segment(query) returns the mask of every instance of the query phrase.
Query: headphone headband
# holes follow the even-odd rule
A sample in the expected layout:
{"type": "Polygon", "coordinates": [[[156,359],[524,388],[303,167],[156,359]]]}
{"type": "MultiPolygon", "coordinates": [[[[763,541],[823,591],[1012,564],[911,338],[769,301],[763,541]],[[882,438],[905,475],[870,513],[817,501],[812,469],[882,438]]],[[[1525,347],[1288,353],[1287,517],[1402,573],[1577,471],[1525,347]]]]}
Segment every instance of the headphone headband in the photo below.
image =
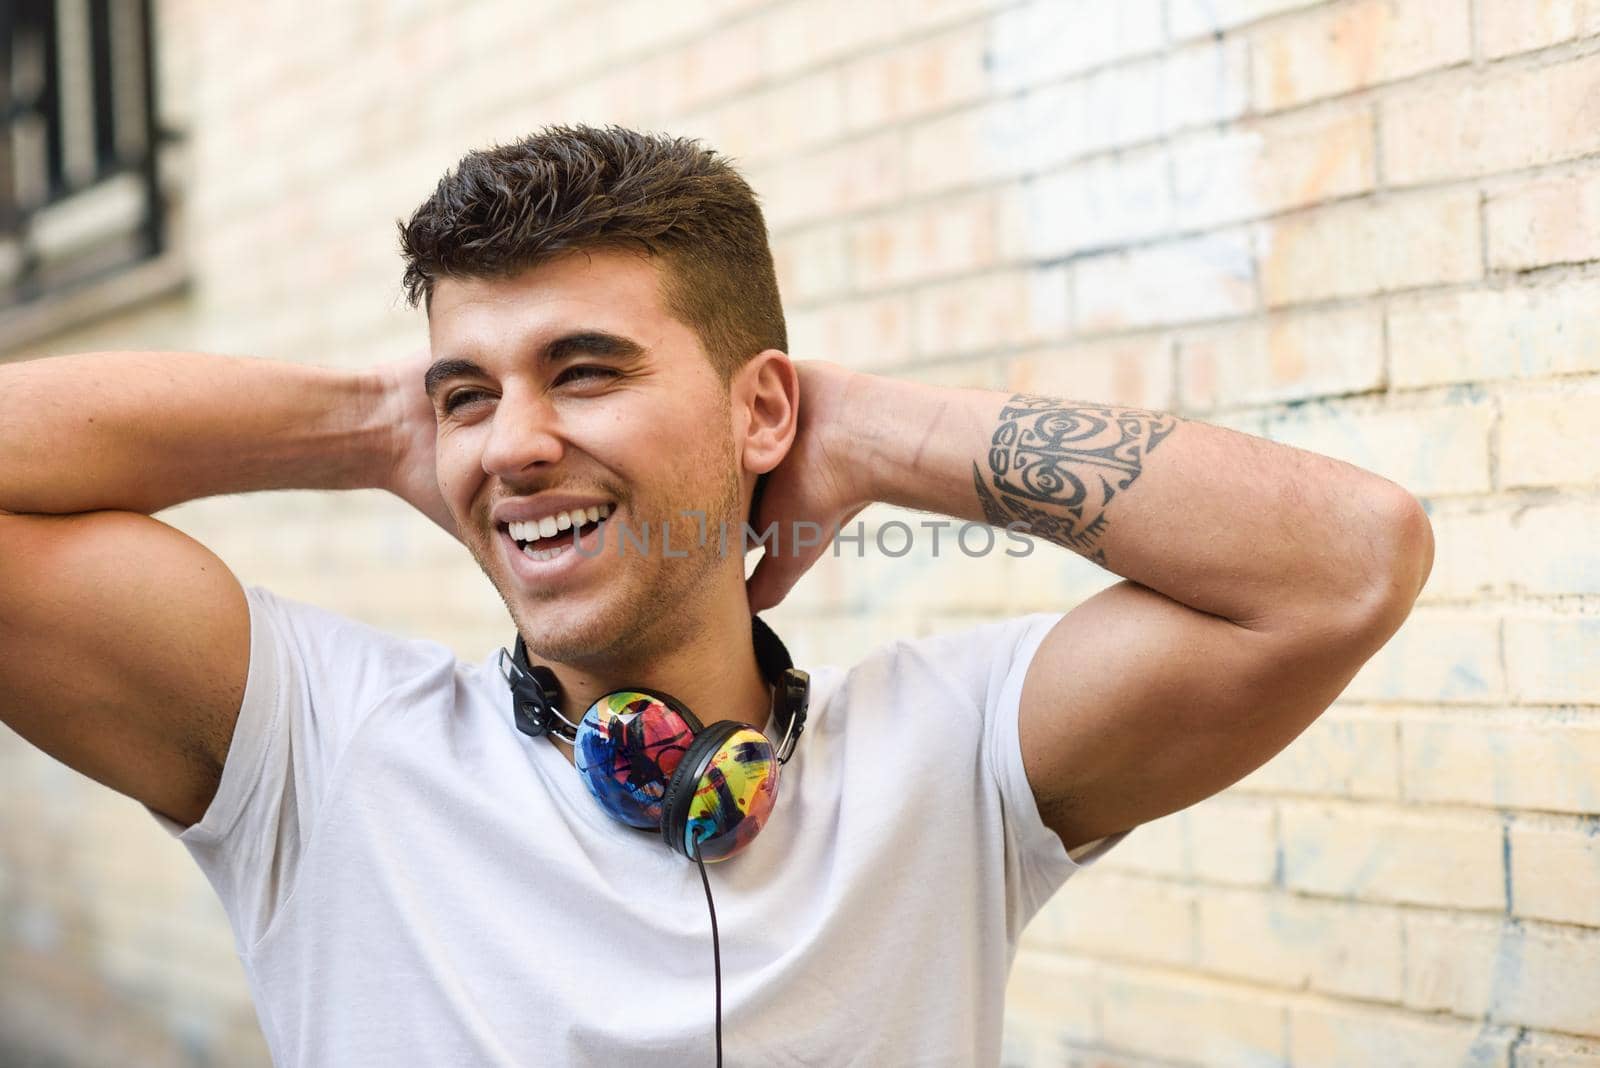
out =
{"type": "MultiPolygon", "coordinates": [[[[559,684],[550,668],[530,665],[524,640],[519,632],[511,656],[501,649],[499,661],[500,669],[513,693],[513,710],[518,729],[533,737],[552,731],[570,744],[575,740],[577,727],[561,713],[559,706],[559,684]]],[[[804,727],[809,701],[809,674],[794,668],[790,655],[779,637],[759,616],[752,616],[752,634],[758,665],[764,679],[773,688],[773,709],[781,740],[778,746],[778,761],[786,763],[804,727]]]]}

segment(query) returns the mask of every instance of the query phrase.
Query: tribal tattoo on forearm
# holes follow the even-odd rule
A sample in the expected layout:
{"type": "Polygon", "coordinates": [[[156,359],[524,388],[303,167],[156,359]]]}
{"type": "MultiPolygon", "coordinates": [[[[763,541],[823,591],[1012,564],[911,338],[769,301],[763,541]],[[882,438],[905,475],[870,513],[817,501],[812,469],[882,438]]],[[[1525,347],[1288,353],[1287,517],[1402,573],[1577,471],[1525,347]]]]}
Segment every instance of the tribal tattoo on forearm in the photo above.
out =
{"type": "Polygon", "coordinates": [[[1103,565],[1107,562],[1100,541],[1106,529],[1106,508],[1117,492],[1128,489],[1141,473],[1145,456],[1173,432],[1180,421],[1171,415],[1137,409],[1086,405],[1020,392],[1010,397],[1001,411],[988,455],[989,471],[987,477],[973,464],[974,483],[988,523],[1001,527],[1024,523],[1024,531],[1081,553],[1103,565]]]}

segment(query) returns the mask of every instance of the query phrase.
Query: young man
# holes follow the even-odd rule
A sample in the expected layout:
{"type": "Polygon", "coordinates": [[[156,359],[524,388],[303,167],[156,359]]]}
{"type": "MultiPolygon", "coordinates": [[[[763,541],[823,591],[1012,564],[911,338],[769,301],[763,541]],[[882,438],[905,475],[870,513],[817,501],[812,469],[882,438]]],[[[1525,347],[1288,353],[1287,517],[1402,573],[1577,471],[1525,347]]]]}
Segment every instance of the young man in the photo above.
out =
{"type": "Polygon", "coordinates": [[[690,142],[580,126],[467,157],[402,229],[409,295],[428,306],[431,358],[362,374],[191,354],[98,354],[0,367],[0,716],[44,751],[146,804],[181,836],[224,900],[275,1059],[296,1065],[708,1063],[716,1054],[704,869],[599,809],[562,743],[520,730],[498,657],[463,665],[437,643],[403,640],[238,582],[214,554],[148,515],[192,497],[275,488],[388,487],[460,538],[503,596],[530,663],[549,670],[559,711],[571,720],[621,686],[666,691],[711,724],[739,720],[777,733],[771,675],[758,663],[751,615],[780,602],[823,548],[785,549],[802,523],[830,531],[875,500],[1031,533],[1094,559],[1126,580],[1065,613],[1022,617],[942,638],[889,642],[846,668],[811,666],[809,718],[761,837],[711,873],[720,935],[718,1006],[733,1063],[969,1065],[998,1060],[1004,983],[1021,928],[1070,874],[1138,824],[1197,802],[1251,771],[1305,729],[1404,619],[1432,563],[1430,527],[1415,500],[1391,482],[1332,460],[1163,414],[1039,397],[932,388],[790,359],[764,225],[751,191],[724,161],[690,142]],[[700,532],[739,531],[754,502],[754,529],[781,537],[746,584],[743,554],[700,532]]]}

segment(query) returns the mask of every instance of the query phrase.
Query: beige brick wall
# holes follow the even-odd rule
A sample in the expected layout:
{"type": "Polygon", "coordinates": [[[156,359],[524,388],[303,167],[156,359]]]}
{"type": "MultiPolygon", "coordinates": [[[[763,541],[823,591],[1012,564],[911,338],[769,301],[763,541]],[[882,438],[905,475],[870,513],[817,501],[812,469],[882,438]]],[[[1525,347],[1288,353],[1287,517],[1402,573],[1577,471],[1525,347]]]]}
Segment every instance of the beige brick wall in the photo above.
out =
{"type": "MultiPolygon", "coordinates": [[[[393,225],[462,151],[554,121],[611,121],[702,136],[740,158],[768,208],[796,353],[946,384],[1045,391],[1176,410],[1347,459],[1395,478],[1426,499],[1438,536],[1438,563],[1415,618],[1294,746],[1221,797],[1146,827],[1050,903],[1028,936],[1011,984],[1007,1064],[1600,1067],[1600,317],[1600,4],[1590,0],[491,0],[287,0],[269,5],[159,0],[164,90],[171,123],[185,132],[187,291],[11,351],[12,356],[108,347],[188,347],[357,367],[423,344],[422,322],[400,306],[393,225]]],[[[46,1054],[80,1065],[262,1064],[265,1056],[220,911],[186,857],[137,807],[48,762],[7,734],[0,752],[0,1063],[46,1054]]],[[[479,656],[506,638],[503,606],[463,553],[427,523],[382,495],[282,493],[185,505],[166,516],[216,549],[242,578],[479,656]]],[[[887,560],[827,559],[776,615],[802,661],[839,662],[891,634],[932,632],[1008,613],[1067,607],[1105,584],[1103,574],[1066,553],[887,560]]],[[[875,508],[869,523],[923,518],[875,508]]]]}

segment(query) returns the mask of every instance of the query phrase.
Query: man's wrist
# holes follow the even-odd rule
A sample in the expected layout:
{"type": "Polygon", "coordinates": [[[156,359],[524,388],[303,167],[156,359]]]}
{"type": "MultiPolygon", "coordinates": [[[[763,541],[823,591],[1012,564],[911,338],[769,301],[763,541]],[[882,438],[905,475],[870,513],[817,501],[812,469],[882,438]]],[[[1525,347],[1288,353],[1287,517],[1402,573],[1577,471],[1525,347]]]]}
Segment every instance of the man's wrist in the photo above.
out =
{"type": "MultiPolygon", "coordinates": [[[[807,375],[814,374],[820,388],[812,391],[826,406],[820,428],[823,432],[824,451],[842,484],[841,489],[851,507],[863,507],[879,500],[883,488],[878,477],[883,467],[878,437],[882,430],[882,420],[874,416],[881,411],[881,391],[889,380],[832,363],[812,361],[807,364],[807,375]]],[[[802,390],[802,407],[806,404],[807,390],[802,390]]]]}

